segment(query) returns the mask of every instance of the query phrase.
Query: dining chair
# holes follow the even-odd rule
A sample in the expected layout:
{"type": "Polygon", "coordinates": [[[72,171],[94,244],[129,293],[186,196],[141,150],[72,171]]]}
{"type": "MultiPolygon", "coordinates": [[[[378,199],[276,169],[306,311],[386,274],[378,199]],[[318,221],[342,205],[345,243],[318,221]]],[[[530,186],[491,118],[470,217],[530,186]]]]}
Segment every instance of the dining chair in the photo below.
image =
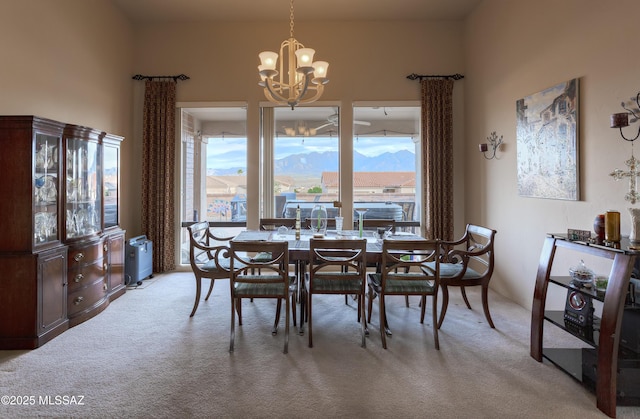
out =
{"type": "Polygon", "coordinates": [[[461,293],[467,308],[471,309],[465,290],[468,286],[480,286],[482,290],[482,303],[485,316],[491,328],[495,328],[489,311],[488,298],[489,283],[494,269],[494,238],[497,230],[473,224],[467,224],[464,235],[460,239],[453,241],[440,241],[442,248],[442,262],[440,266],[441,282],[443,300],[437,328],[440,328],[444,320],[448,305],[449,298],[448,287],[455,286],[460,287],[461,293]]]}
{"type": "Polygon", "coordinates": [[[386,304],[385,297],[392,295],[416,295],[422,297],[420,324],[424,322],[426,307],[426,297],[431,296],[433,300],[432,309],[432,322],[435,348],[439,350],[439,344],[437,322],[437,297],[440,280],[440,249],[438,240],[383,240],[381,271],[368,274],[369,295],[368,312],[368,320],[370,321],[372,310],[372,302],[375,297],[379,297],[379,326],[383,348],[387,349],[386,337],[388,324],[386,314],[386,304]],[[427,262],[431,261],[432,265],[426,266],[427,262]]]}
{"type": "MultiPolygon", "coordinates": [[[[230,352],[234,352],[235,328],[235,315],[238,310],[239,320],[243,317],[239,306],[239,300],[243,298],[270,298],[285,302],[285,332],[284,353],[288,353],[288,348],[290,317],[290,290],[291,278],[289,274],[289,265],[288,242],[284,241],[230,241],[231,296],[231,329],[230,352]],[[269,254],[271,258],[256,260],[253,256],[259,253],[269,254]]],[[[278,313],[271,333],[276,334],[279,321],[278,313]]],[[[239,321],[239,325],[243,324],[239,321]]]]}
{"type": "Polygon", "coordinates": [[[193,308],[190,317],[193,317],[198,307],[200,299],[203,278],[207,278],[211,281],[205,301],[210,297],[216,279],[226,279],[230,277],[230,263],[228,253],[229,248],[228,243],[233,237],[219,237],[213,234],[209,227],[209,221],[202,221],[193,224],[187,228],[190,236],[190,249],[189,253],[190,263],[196,279],[196,294],[193,308]]]}
{"type": "Polygon", "coordinates": [[[365,313],[366,269],[366,239],[321,239],[311,238],[309,252],[309,272],[305,275],[308,317],[308,346],[313,348],[313,338],[312,334],[313,326],[313,295],[319,294],[355,295],[357,299],[357,319],[361,324],[361,346],[366,347],[365,335],[366,321],[365,313]]]}
{"type": "MultiPolygon", "coordinates": [[[[363,230],[369,230],[376,231],[380,228],[384,228],[387,231],[394,233],[396,228],[394,219],[371,219],[363,218],[363,230]]],[[[356,217],[354,220],[354,230],[359,230],[358,220],[356,217]]]]}
{"type": "Polygon", "coordinates": [[[277,231],[279,227],[284,226],[290,229],[295,228],[295,218],[260,218],[259,222],[259,226],[260,230],[273,231],[277,231]]]}
{"type": "MultiPolygon", "coordinates": [[[[276,231],[283,226],[290,230],[295,228],[295,218],[260,218],[259,223],[259,229],[266,231],[276,231]]],[[[301,272],[304,272],[304,265],[301,261],[294,265],[296,281],[291,284],[291,289],[294,300],[292,306],[291,305],[293,320],[293,325],[296,326],[296,303],[302,298],[298,294],[297,279],[300,278],[301,272]]],[[[262,254],[262,252],[256,256],[256,259],[260,259],[264,256],[267,260],[272,256],[268,254],[262,254]]],[[[277,307],[276,316],[279,316],[280,308],[280,300],[277,307]]]]}

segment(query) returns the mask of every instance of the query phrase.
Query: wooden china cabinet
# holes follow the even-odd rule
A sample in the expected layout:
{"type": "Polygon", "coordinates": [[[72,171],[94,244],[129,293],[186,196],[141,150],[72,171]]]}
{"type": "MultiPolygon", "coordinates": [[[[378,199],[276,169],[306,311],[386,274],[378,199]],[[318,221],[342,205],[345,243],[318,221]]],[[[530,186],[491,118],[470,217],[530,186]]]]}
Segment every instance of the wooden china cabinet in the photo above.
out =
{"type": "Polygon", "coordinates": [[[119,203],[120,137],[93,129],[59,122],[33,116],[0,116],[0,145],[4,151],[0,155],[0,215],[3,221],[0,225],[0,349],[29,349],[38,347],[69,328],[99,314],[112,300],[125,293],[124,274],[124,245],[125,233],[119,226],[119,203]]]}

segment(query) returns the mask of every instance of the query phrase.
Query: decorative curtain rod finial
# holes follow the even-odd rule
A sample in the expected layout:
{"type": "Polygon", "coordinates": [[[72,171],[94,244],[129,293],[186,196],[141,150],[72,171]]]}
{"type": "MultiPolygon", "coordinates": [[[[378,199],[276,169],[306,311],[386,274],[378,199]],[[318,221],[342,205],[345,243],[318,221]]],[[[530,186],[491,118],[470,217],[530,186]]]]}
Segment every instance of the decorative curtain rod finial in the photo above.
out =
{"type": "Polygon", "coordinates": [[[179,80],[183,81],[191,78],[185,75],[186,74],[181,74],[173,76],[147,76],[139,74],[132,76],[132,79],[137,80],[147,80],[152,81],[155,79],[172,79],[175,83],[179,80]]]}
{"type": "Polygon", "coordinates": [[[408,74],[407,79],[414,80],[421,80],[426,78],[447,79],[459,80],[464,78],[464,75],[458,73],[450,75],[419,75],[415,73],[413,73],[409,75],[408,74]]]}

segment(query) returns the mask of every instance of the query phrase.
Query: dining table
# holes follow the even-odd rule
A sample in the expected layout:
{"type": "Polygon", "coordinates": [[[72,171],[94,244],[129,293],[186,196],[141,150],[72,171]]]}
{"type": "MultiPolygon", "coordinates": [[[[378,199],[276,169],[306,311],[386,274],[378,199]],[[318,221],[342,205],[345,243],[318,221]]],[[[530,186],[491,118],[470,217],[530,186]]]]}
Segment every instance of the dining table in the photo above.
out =
{"type": "MultiPolygon", "coordinates": [[[[234,237],[231,241],[288,241],[289,259],[290,264],[295,265],[295,275],[297,283],[297,299],[300,303],[300,322],[298,328],[299,334],[304,334],[305,306],[305,284],[304,277],[309,259],[310,241],[313,237],[329,240],[363,238],[367,241],[366,248],[367,252],[366,259],[368,263],[375,263],[379,267],[382,256],[382,247],[383,239],[394,240],[422,240],[424,237],[408,232],[386,232],[381,238],[377,231],[369,230],[343,230],[339,232],[335,230],[328,230],[322,235],[316,235],[309,229],[301,229],[300,238],[296,239],[295,230],[287,228],[286,231],[282,229],[270,230],[244,230],[234,237]]],[[[385,329],[391,334],[389,326],[385,324],[385,329]]],[[[365,328],[367,335],[369,328],[365,328]]]]}

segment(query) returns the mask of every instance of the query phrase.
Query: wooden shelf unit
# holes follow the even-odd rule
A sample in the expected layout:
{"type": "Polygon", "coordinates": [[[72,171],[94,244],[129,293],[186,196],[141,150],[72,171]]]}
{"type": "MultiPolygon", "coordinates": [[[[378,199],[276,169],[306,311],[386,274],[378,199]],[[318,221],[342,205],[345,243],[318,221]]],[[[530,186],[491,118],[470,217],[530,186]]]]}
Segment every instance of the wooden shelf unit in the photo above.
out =
{"type": "MultiPolygon", "coordinates": [[[[637,311],[640,307],[638,303],[626,304],[632,270],[640,252],[629,249],[628,242],[623,242],[619,249],[584,242],[568,241],[564,235],[551,234],[545,240],[542,250],[535,285],[532,310],[530,355],[539,362],[546,359],[588,387],[595,390],[598,408],[610,417],[615,417],[617,403],[637,405],[640,398],[640,376],[640,354],[620,345],[621,328],[625,311],[637,311]],[[557,248],[565,248],[576,252],[613,260],[607,288],[604,294],[595,290],[574,285],[569,276],[552,276],[551,272],[557,248]],[[602,313],[600,317],[594,316],[593,326],[581,327],[564,321],[564,311],[545,310],[549,283],[564,289],[577,291],[594,300],[602,302],[602,313]],[[585,348],[543,348],[544,323],[558,327],[590,346],[585,348]]],[[[628,315],[627,320],[634,322],[633,329],[638,333],[640,326],[637,316],[628,315]]]]}

